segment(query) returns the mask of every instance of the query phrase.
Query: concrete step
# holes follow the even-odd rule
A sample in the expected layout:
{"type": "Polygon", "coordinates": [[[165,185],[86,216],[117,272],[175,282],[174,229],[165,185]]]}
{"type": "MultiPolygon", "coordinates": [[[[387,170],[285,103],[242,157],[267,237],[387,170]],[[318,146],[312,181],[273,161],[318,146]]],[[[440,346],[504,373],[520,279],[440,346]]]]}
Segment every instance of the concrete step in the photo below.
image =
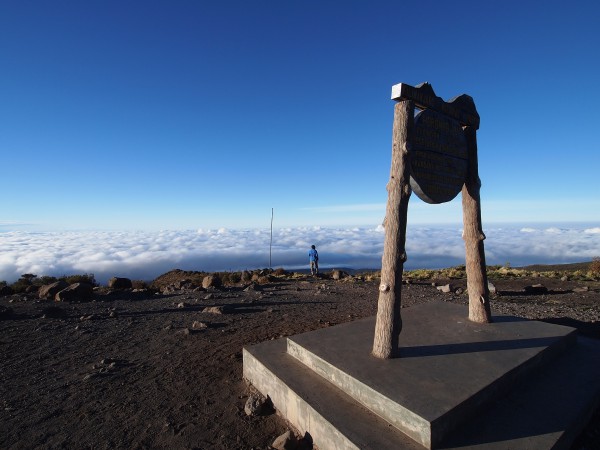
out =
{"type": "Polygon", "coordinates": [[[443,302],[435,302],[403,310],[404,324],[400,339],[401,357],[385,361],[371,357],[375,323],[374,317],[290,337],[287,341],[287,353],[297,359],[395,427],[428,448],[439,444],[448,433],[469,418],[477,414],[485,404],[501,396],[540,365],[550,361],[575,342],[575,332],[573,328],[510,317],[496,317],[493,324],[476,324],[467,320],[467,307],[443,302]]]}
{"type": "Polygon", "coordinates": [[[369,356],[374,318],[244,348],[244,377],[272,400],[279,413],[286,418],[300,431],[309,433],[320,450],[350,448],[373,449],[460,448],[482,449],[527,448],[543,449],[560,448],[576,436],[595,407],[600,389],[600,342],[581,338],[576,339],[571,328],[506,317],[495,317],[496,323],[478,326],[466,321],[462,311],[439,306],[442,327],[426,305],[403,309],[402,358],[384,361],[369,356]],[[377,409],[382,402],[392,410],[374,413],[367,408],[377,409]],[[415,439],[411,429],[418,429],[421,436],[430,437],[415,439]],[[420,314],[430,318],[416,321],[420,314]],[[453,320],[458,328],[452,332],[453,320]]]}

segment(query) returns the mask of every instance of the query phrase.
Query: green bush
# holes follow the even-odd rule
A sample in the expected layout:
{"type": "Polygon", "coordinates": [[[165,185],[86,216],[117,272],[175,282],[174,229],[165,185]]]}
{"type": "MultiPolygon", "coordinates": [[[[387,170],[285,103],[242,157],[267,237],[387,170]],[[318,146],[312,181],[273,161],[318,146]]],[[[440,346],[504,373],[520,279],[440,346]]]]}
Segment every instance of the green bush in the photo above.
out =
{"type": "Polygon", "coordinates": [[[84,283],[89,284],[93,286],[98,286],[98,285],[93,274],[82,274],[78,275],[63,276],[59,278],[69,283],[67,284],[84,283]]]}

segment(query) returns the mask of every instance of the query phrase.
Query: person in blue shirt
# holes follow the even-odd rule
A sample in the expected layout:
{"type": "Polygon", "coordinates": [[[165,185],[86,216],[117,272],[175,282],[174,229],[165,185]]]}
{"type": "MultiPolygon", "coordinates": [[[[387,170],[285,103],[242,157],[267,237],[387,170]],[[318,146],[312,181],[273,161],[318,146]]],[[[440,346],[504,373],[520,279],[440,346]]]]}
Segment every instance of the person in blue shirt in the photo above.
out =
{"type": "Polygon", "coordinates": [[[318,253],[315,247],[315,245],[312,245],[311,248],[308,253],[309,257],[310,265],[311,275],[318,274],[318,262],[319,258],[318,253]]]}

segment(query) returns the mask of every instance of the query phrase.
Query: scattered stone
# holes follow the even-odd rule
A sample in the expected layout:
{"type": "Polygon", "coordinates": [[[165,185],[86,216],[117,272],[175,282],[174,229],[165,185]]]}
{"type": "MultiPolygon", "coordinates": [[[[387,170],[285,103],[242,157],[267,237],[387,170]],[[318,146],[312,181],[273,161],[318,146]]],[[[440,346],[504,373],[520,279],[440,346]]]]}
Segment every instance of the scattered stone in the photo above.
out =
{"type": "Polygon", "coordinates": [[[464,291],[465,290],[461,287],[456,287],[458,288],[454,289],[454,293],[457,295],[461,295],[464,291]]]}
{"type": "Polygon", "coordinates": [[[267,399],[259,394],[251,394],[248,398],[245,404],[244,409],[245,413],[249,416],[257,416],[261,415],[266,412],[267,408],[267,399]]]}
{"type": "Polygon", "coordinates": [[[242,290],[245,292],[250,292],[258,290],[256,284],[252,283],[247,286],[247,287],[242,290]]]}
{"type": "Polygon", "coordinates": [[[97,318],[97,316],[93,314],[89,315],[83,316],[81,316],[79,320],[82,321],[96,320],[97,318]]]}
{"type": "Polygon", "coordinates": [[[181,302],[177,304],[177,308],[183,309],[184,308],[189,307],[189,304],[184,302],[181,302]]]}
{"type": "Polygon", "coordinates": [[[215,297],[213,293],[211,293],[207,294],[204,298],[204,300],[210,300],[215,298],[213,297],[215,297]]]}
{"type": "Polygon", "coordinates": [[[573,293],[574,292],[578,293],[589,292],[589,289],[590,290],[588,286],[585,286],[581,287],[577,287],[573,289],[573,293]]]}
{"type": "Polygon", "coordinates": [[[292,432],[288,430],[283,434],[276,438],[274,442],[271,445],[273,449],[278,450],[292,450],[296,449],[298,444],[296,436],[292,432]]]}
{"type": "Polygon", "coordinates": [[[546,287],[541,284],[537,284],[533,285],[527,286],[524,289],[525,293],[534,295],[537,294],[545,294],[549,291],[546,287]]]}
{"type": "Polygon", "coordinates": [[[494,284],[490,282],[488,282],[488,287],[489,293],[494,295],[497,294],[497,290],[494,284]]]}
{"type": "Polygon", "coordinates": [[[60,280],[56,282],[48,285],[41,286],[38,292],[38,297],[41,299],[50,300],[54,300],[56,294],[70,286],[65,280],[60,280]]]}
{"type": "Polygon", "coordinates": [[[567,275],[566,275],[562,277],[561,276],[561,281],[564,282],[568,281],[568,279],[569,279],[567,275]]]}
{"type": "Polygon", "coordinates": [[[452,289],[452,288],[450,284],[445,284],[447,285],[437,286],[436,285],[437,290],[438,290],[444,293],[450,293],[452,289]]]}
{"type": "Polygon", "coordinates": [[[196,330],[200,330],[208,328],[208,324],[204,322],[198,321],[194,321],[192,324],[192,328],[196,330]]]}
{"type": "Polygon", "coordinates": [[[112,289],[131,289],[132,287],[132,282],[129,278],[113,277],[108,281],[108,287],[112,289]]]}
{"type": "Polygon", "coordinates": [[[90,284],[84,283],[75,283],[56,293],[55,297],[55,301],[78,301],[89,300],[93,298],[93,288],[90,284]]]}
{"type": "Polygon", "coordinates": [[[226,314],[231,311],[231,307],[228,305],[224,305],[220,306],[215,306],[207,307],[202,310],[203,313],[222,314],[226,314]]]}

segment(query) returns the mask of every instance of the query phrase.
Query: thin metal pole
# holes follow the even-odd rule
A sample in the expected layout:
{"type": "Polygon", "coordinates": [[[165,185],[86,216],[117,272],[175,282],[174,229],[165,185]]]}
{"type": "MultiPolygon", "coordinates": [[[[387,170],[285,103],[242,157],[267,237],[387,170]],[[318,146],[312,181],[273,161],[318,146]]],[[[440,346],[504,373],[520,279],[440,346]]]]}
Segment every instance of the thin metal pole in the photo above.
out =
{"type": "Polygon", "coordinates": [[[272,248],[273,230],[273,209],[272,207],[271,224],[270,241],[269,260],[269,268],[273,269],[272,268],[272,248]]]}

